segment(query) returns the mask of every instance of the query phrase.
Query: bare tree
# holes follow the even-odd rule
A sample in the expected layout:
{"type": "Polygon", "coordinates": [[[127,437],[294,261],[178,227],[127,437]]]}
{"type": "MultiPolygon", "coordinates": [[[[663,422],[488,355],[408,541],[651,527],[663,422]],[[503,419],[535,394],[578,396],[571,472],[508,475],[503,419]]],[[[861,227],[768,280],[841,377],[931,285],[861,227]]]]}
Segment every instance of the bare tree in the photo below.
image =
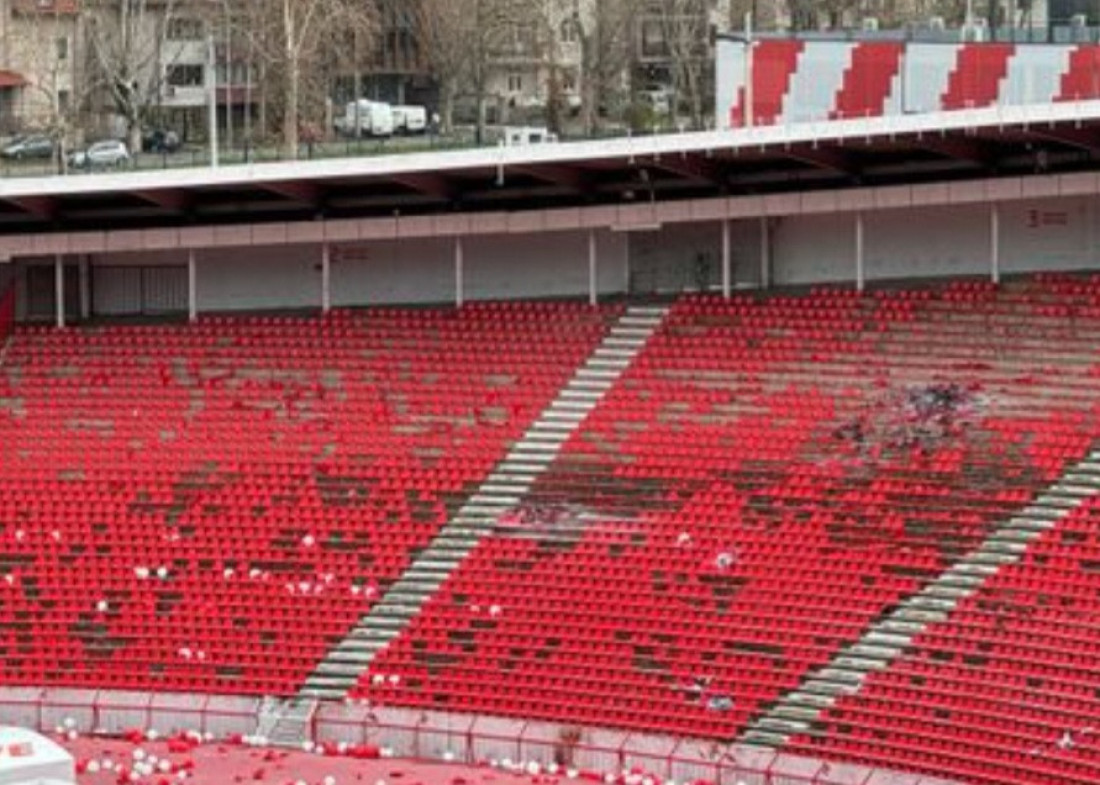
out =
{"type": "Polygon", "coordinates": [[[76,66],[79,46],[77,11],[55,3],[46,9],[31,0],[23,0],[13,7],[13,24],[17,29],[12,38],[13,47],[12,58],[22,64],[28,80],[24,93],[23,112],[26,120],[54,141],[56,161],[62,173],[67,168],[67,147],[76,141],[74,137],[88,108],[90,97],[103,86],[95,79],[96,75],[76,66]]]}
{"type": "Polygon", "coordinates": [[[461,88],[470,78],[474,59],[472,50],[476,36],[470,12],[476,0],[420,0],[417,10],[418,17],[417,24],[421,44],[429,69],[439,88],[439,110],[442,131],[449,134],[453,129],[455,103],[461,88]]]}
{"type": "Polygon", "coordinates": [[[140,149],[142,129],[151,110],[161,104],[171,64],[165,40],[181,6],[180,0],[95,0],[86,6],[87,22],[88,52],[99,81],[107,92],[115,111],[126,124],[128,143],[133,150],[140,149]]]}
{"type": "Polygon", "coordinates": [[[704,100],[704,69],[712,67],[707,56],[709,35],[709,3],[705,0],[662,0],[652,6],[658,15],[669,59],[674,93],[677,103],[686,99],[692,127],[701,127],[703,122],[704,100]]]}
{"type": "Polygon", "coordinates": [[[423,50],[431,71],[439,83],[441,123],[446,131],[453,127],[454,103],[461,93],[473,95],[477,108],[476,137],[480,142],[484,136],[489,83],[493,68],[498,66],[501,58],[526,45],[517,38],[517,31],[530,23],[540,0],[420,0],[419,19],[423,50]]]}
{"type": "Polygon", "coordinates": [[[792,28],[796,31],[801,31],[813,29],[817,26],[817,9],[816,0],[788,0],[788,14],[792,28]]]}
{"type": "Polygon", "coordinates": [[[581,95],[581,118],[584,134],[590,135],[599,129],[602,108],[611,105],[617,90],[621,87],[632,57],[633,35],[637,6],[634,0],[593,0],[587,14],[578,6],[574,19],[580,46],[579,86],[581,95]]]}
{"type": "Polygon", "coordinates": [[[251,51],[255,53],[267,78],[278,83],[278,109],[281,113],[281,140],[284,157],[297,158],[301,134],[311,121],[319,123],[318,111],[324,107],[331,84],[332,47],[353,44],[358,49],[360,42],[376,34],[377,16],[375,4],[361,0],[254,0],[246,17],[251,51]]]}

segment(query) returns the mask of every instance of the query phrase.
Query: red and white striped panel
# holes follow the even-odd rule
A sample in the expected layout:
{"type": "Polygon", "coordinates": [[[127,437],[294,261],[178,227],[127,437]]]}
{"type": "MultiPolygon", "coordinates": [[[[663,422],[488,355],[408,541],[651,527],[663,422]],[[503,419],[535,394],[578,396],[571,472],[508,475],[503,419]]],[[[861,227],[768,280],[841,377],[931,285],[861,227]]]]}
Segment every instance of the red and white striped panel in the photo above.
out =
{"type": "Polygon", "coordinates": [[[840,119],[879,116],[900,111],[900,91],[903,44],[899,42],[872,43],[864,42],[855,45],[851,53],[850,63],[844,74],[843,83],[835,95],[834,102],[829,115],[830,119],[840,119]]]}
{"type": "MultiPolygon", "coordinates": [[[[961,44],[870,42],[767,40],[756,43],[752,49],[753,124],[763,125],[942,111],[994,105],[1014,105],[1100,98],[1100,45],[1065,45],[982,43],[961,44]]],[[[730,128],[745,125],[746,74],[743,45],[728,41],[719,51],[718,95],[720,123],[730,128]]]]}
{"type": "Polygon", "coordinates": [[[1065,101],[1094,99],[1100,96],[1100,46],[1086,44],[1070,48],[1068,55],[1069,64],[1060,81],[1056,100],[1065,101]]]}
{"type": "Polygon", "coordinates": [[[1006,43],[991,43],[987,44],[968,44],[959,48],[954,68],[949,77],[947,87],[940,100],[940,106],[946,110],[985,107],[993,105],[999,101],[1002,85],[1008,70],[1008,63],[1015,53],[1015,45],[1006,43]]]}
{"type": "Polygon", "coordinates": [[[857,45],[849,42],[808,42],[799,56],[797,68],[792,75],[783,106],[782,115],[786,122],[817,121],[830,116],[835,108],[836,96],[842,90],[846,76],[852,65],[854,51],[857,45]]]}
{"type": "MultiPolygon", "coordinates": [[[[788,40],[766,40],[754,45],[752,51],[753,106],[752,121],[753,125],[767,125],[789,122],[784,112],[787,104],[786,99],[792,77],[799,66],[801,53],[805,45],[802,41],[788,40]]],[[[739,127],[746,124],[746,102],[748,98],[744,76],[734,74],[732,82],[738,86],[735,95],[735,101],[730,114],[732,126],[739,127]]],[[[740,66],[744,69],[743,54],[740,66]]]]}

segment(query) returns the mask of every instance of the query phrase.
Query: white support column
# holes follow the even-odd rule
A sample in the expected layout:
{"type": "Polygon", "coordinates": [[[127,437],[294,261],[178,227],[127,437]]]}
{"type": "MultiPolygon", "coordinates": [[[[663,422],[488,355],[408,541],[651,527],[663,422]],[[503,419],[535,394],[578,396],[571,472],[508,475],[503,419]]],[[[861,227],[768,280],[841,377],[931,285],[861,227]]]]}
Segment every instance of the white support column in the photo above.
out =
{"type": "Polygon", "coordinates": [[[85,255],[80,258],[79,267],[80,309],[81,319],[86,320],[90,318],[91,314],[91,296],[90,273],[90,261],[89,256],[85,255]]]}
{"type": "Polygon", "coordinates": [[[456,236],[454,244],[455,293],[455,297],[456,307],[462,307],[464,303],[464,254],[463,241],[461,236],[456,236]]]}
{"type": "Polygon", "coordinates": [[[855,255],[856,277],[856,287],[858,291],[863,292],[865,285],[864,254],[864,224],[862,212],[856,212],[855,217],[855,255]]]}
{"type": "Polygon", "coordinates": [[[330,247],[327,242],[323,242],[321,248],[321,305],[322,313],[327,314],[331,309],[331,256],[330,247]]]}
{"type": "Polygon", "coordinates": [[[593,306],[597,305],[598,299],[598,255],[597,238],[595,229],[589,229],[588,236],[588,274],[589,296],[589,304],[593,306]]]}
{"type": "Polygon", "coordinates": [[[761,243],[760,252],[760,288],[765,289],[770,288],[771,272],[771,245],[769,219],[765,216],[760,217],[760,239],[761,243]]]}
{"type": "Polygon", "coordinates": [[[721,278],[722,294],[725,299],[731,298],[732,279],[730,223],[728,219],[723,219],[721,223],[721,278]]]}
{"type": "Polygon", "coordinates": [[[999,226],[1000,222],[999,207],[998,203],[992,203],[990,209],[990,240],[991,258],[991,281],[997,285],[1000,281],[1000,247],[999,226]]]}
{"type": "Polygon", "coordinates": [[[188,309],[189,321],[196,322],[198,314],[197,299],[197,267],[196,252],[194,248],[188,250],[187,264],[188,280],[188,309]]]}
{"type": "Polygon", "coordinates": [[[59,329],[65,327],[65,297],[64,266],[63,255],[57,254],[54,260],[55,282],[55,303],[56,325],[59,329]]]}
{"type": "Polygon", "coordinates": [[[631,286],[632,282],[631,271],[631,233],[626,231],[623,235],[623,265],[624,277],[623,292],[628,295],[631,293],[631,286]]]}

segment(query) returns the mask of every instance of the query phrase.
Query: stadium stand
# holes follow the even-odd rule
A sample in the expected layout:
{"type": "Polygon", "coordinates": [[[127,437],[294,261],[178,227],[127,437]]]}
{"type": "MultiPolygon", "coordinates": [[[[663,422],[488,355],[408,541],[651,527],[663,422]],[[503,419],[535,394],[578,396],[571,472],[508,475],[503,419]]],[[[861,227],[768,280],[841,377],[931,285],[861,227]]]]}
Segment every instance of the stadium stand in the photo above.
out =
{"type": "Polygon", "coordinates": [[[460,310],[385,309],[334,313],[327,318],[209,317],[194,325],[109,326],[70,330],[19,328],[0,370],[0,641],[6,685],[38,685],[256,694],[292,694],[329,646],[344,635],[552,397],[604,333],[612,308],[530,302],[509,304],[479,303],[460,310]]]}
{"type": "Polygon", "coordinates": [[[935,624],[916,640],[916,646],[891,668],[872,676],[857,695],[841,699],[818,732],[793,738],[791,749],[850,761],[888,763],[916,770],[950,773],[966,782],[1094,782],[1100,779],[1100,702],[1096,675],[1100,668],[1095,642],[1100,559],[1100,505],[1094,496],[1033,544],[1021,563],[1002,569],[974,596],[964,601],[946,622],[935,624]]]}
{"type": "MultiPolygon", "coordinates": [[[[1100,425],[1093,395],[1100,310],[1100,280],[1046,275],[997,287],[980,281],[876,293],[872,296],[826,289],[799,296],[683,297],[673,307],[664,325],[524,501],[525,507],[467,559],[402,636],[375,660],[354,694],[379,702],[730,738],[895,604],[943,572],[1086,453],[1100,425]]],[[[1037,660],[1028,658],[1017,669],[1037,668],[1037,660]]]]}

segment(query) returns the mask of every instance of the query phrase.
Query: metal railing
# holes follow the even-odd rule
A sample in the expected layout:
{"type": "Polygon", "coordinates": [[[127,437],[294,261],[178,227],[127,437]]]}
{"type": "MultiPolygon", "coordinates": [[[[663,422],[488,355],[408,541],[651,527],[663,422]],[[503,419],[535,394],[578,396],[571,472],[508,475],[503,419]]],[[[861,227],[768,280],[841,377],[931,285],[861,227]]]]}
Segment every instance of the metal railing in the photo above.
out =
{"type": "MultiPolygon", "coordinates": [[[[710,740],[673,737],[541,722],[424,710],[378,707],[356,702],[322,702],[309,725],[309,742],[369,746],[402,758],[474,765],[537,762],[544,767],[552,763],[592,776],[636,770],[663,781],[690,782],[701,780],[719,785],[883,785],[894,781],[914,785],[952,785],[949,780],[842,763],[833,763],[759,747],[736,746],[710,740]]],[[[17,688],[0,688],[0,723],[32,728],[48,733],[116,734],[154,729],[162,736],[194,731],[224,740],[254,734],[262,704],[260,698],[97,690],[17,688]]]]}

